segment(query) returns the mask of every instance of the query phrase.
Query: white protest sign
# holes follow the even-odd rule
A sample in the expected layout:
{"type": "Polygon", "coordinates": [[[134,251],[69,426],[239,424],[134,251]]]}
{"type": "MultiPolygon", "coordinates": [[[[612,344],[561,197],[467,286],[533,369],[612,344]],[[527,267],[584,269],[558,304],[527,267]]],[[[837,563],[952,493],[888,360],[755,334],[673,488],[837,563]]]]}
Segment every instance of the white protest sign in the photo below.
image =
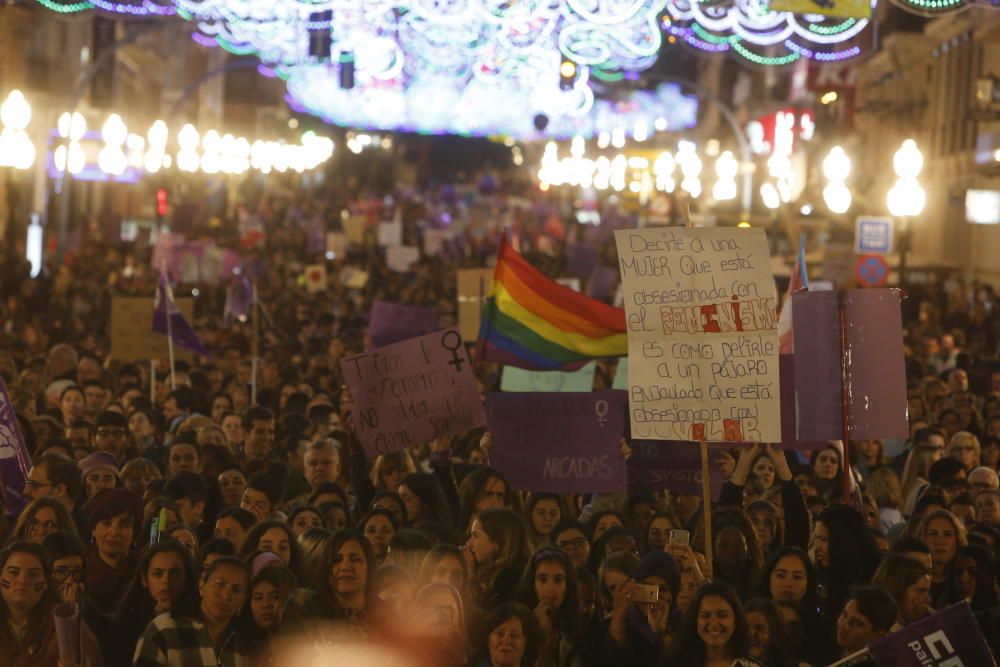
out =
{"type": "Polygon", "coordinates": [[[328,232],[326,236],[326,251],[333,254],[333,258],[341,258],[345,256],[347,251],[348,239],[346,234],[342,232],[328,232]]]}
{"type": "Polygon", "coordinates": [[[419,260],[420,253],[418,247],[414,246],[404,246],[398,245],[386,247],[386,263],[389,269],[399,272],[405,272],[409,270],[413,264],[419,260]]]}
{"type": "Polygon", "coordinates": [[[766,237],[762,229],[722,228],[653,228],[615,231],[624,305],[627,317],[629,350],[629,408],[633,437],[640,439],[727,442],[781,442],[776,296],[766,237]]]}
{"type": "Polygon", "coordinates": [[[402,241],[402,222],[381,222],[378,226],[378,245],[388,247],[401,245],[402,241]]]}
{"type": "Polygon", "coordinates": [[[304,279],[306,291],[310,294],[315,294],[327,290],[327,281],[326,266],[323,264],[313,264],[305,267],[304,279]]]}

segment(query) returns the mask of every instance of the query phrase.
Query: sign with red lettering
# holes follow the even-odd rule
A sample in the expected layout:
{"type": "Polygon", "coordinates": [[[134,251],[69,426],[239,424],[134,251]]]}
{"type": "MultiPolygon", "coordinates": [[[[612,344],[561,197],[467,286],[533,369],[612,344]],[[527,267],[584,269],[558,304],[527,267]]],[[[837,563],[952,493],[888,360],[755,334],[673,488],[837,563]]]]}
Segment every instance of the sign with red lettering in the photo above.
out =
{"type": "Polygon", "coordinates": [[[781,442],[778,341],[775,286],[771,271],[767,239],[762,229],[718,228],[647,228],[615,231],[629,340],[629,406],[632,436],[639,439],[726,442],[781,442]]]}

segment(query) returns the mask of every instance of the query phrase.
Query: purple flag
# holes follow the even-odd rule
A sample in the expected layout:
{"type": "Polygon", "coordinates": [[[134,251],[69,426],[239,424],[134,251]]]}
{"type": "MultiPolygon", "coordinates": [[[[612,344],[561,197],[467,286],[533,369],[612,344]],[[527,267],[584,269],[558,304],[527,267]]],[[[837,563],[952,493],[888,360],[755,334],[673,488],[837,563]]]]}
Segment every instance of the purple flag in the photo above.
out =
{"type": "Polygon", "coordinates": [[[174,345],[198,355],[207,357],[211,356],[174,302],[172,292],[168,282],[166,271],[161,271],[154,302],[152,332],[167,335],[172,339],[174,345]]]}
{"type": "Polygon", "coordinates": [[[887,667],[958,667],[963,665],[984,667],[996,665],[980,627],[968,603],[964,601],[955,604],[908,625],[871,644],[868,648],[880,665],[887,667]]]}
{"type": "MultiPolygon", "coordinates": [[[[702,495],[702,474],[699,442],[673,442],[642,440],[634,440],[630,442],[632,453],[628,461],[628,477],[630,482],[639,484],[651,490],[657,491],[665,489],[675,493],[689,495],[702,495]]],[[[726,448],[709,447],[709,467],[711,494],[713,498],[718,498],[723,484],[723,472],[715,462],[716,456],[726,448]]]]}
{"type": "Polygon", "coordinates": [[[541,492],[624,492],[627,486],[626,466],[619,445],[625,430],[627,403],[626,391],[601,390],[587,393],[492,393],[487,395],[488,428],[494,440],[490,455],[490,464],[503,471],[514,489],[541,492]]]}
{"type": "Polygon", "coordinates": [[[779,386],[781,401],[781,449],[806,450],[813,450],[824,449],[829,445],[829,441],[799,441],[797,435],[797,409],[796,402],[794,354],[779,354],[779,386]]]}
{"type": "Polygon", "coordinates": [[[342,373],[354,397],[352,415],[355,431],[367,454],[372,457],[428,442],[437,437],[463,433],[486,424],[486,419],[475,378],[461,337],[456,329],[447,329],[387,346],[375,352],[352,356],[341,360],[342,373]]]}
{"type": "Polygon", "coordinates": [[[24,486],[31,466],[30,459],[19,424],[2,378],[0,378],[0,473],[2,477],[6,511],[11,516],[18,516],[26,503],[23,493],[24,486]]]}
{"type": "Polygon", "coordinates": [[[439,309],[397,304],[379,300],[375,300],[370,314],[369,325],[369,334],[376,347],[381,347],[426,334],[437,330],[440,313],[439,309]]]}
{"type": "Polygon", "coordinates": [[[803,441],[839,440],[844,438],[842,422],[841,363],[845,363],[848,386],[848,439],[904,438],[908,436],[907,402],[900,305],[897,291],[890,289],[847,290],[845,298],[846,349],[841,357],[838,293],[830,291],[797,292],[792,295],[795,316],[794,339],[794,369],[797,409],[797,437],[803,441]]]}
{"type": "Polygon", "coordinates": [[[246,275],[241,275],[232,281],[227,291],[224,309],[224,319],[234,319],[240,322],[246,322],[250,314],[250,309],[254,299],[253,286],[249,279],[246,275]]]}

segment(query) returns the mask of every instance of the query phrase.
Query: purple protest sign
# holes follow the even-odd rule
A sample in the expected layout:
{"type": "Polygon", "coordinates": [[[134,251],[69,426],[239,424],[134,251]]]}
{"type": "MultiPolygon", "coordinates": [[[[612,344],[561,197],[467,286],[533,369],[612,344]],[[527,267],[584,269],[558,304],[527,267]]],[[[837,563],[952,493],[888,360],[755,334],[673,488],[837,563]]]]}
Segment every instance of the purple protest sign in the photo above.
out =
{"type": "MultiPolygon", "coordinates": [[[[845,295],[846,349],[843,356],[848,384],[848,438],[853,439],[902,438],[908,437],[906,390],[900,307],[897,291],[888,289],[849,290],[845,295]]],[[[798,412],[797,435],[801,441],[839,440],[843,438],[841,380],[841,358],[838,292],[814,291],[793,293],[795,358],[794,371],[798,412]]]]}
{"type": "Polygon", "coordinates": [[[375,352],[352,356],[341,360],[341,370],[354,398],[352,413],[355,431],[369,458],[430,441],[436,437],[462,433],[484,425],[486,418],[474,375],[461,337],[456,329],[447,329],[387,346],[375,352]]]}
{"type": "MultiPolygon", "coordinates": [[[[673,442],[642,440],[634,440],[630,442],[632,453],[628,461],[628,478],[630,483],[637,484],[651,490],[659,490],[666,489],[675,493],[700,496],[702,492],[702,474],[699,442],[673,442]]],[[[722,470],[714,463],[717,455],[725,448],[709,447],[709,465],[711,494],[713,498],[718,498],[724,481],[722,470]]]]}
{"type": "Polygon", "coordinates": [[[375,300],[370,314],[369,325],[369,333],[376,347],[381,347],[426,334],[437,330],[440,311],[436,308],[428,308],[398,304],[379,300],[375,300]]]}
{"type": "Polygon", "coordinates": [[[598,251],[594,247],[587,245],[568,245],[565,250],[566,256],[566,265],[567,271],[570,275],[582,278],[588,276],[594,269],[598,259],[598,251]]]}
{"type": "Polygon", "coordinates": [[[988,666],[995,664],[980,627],[968,603],[963,601],[950,606],[923,619],[909,624],[870,645],[869,649],[880,665],[896,667],[954,667],[964,665],[988,666]]]}
{"type": "Polygon", "coordinates": [[[5,505],[7,513],[12,516],[18,516],[26,503],[23,493],[24,486],[31,464],[27,448],[4,382],[0,378],[0,476],[3,482],[6,501],[5,505]]]}
{"type": "Polygon", "coordinates": [[[587,393],[492,393],[487,395],[488,428],[493,440],[490,456],[491,465],[504,473],[514,489],[527,491],[616,493],[627,489],[626,467],[618,446],[624,433],[627,399],[625,391],[601,390],[587,393]]]}
{"type": "Polygon", "coordinates": [[[782,449],[807,450],[813,450],[824,449],[829,445],[829,441],[801,441],[797,439],[797,411],[795,387],[795,366],[793,354],[779,354],[779,388],[781,399],[781,445],[782,449]]]}
{"type": "Polygon", "coordinates": [[[614,295],[614,290],[617,284],[619,277],[619,273],[616,268],[601,266],[597,266],[593,270],[588,279],[586,293],[592,298],[606,302],[610,302],[614,295]]]}

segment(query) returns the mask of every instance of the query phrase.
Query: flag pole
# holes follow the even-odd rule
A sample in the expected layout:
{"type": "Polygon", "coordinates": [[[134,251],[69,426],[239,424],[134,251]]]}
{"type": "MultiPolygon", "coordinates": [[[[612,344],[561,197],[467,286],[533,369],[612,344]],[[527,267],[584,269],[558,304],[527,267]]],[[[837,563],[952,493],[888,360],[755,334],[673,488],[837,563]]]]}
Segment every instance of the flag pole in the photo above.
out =
{"type": "Polygon", "coordinates": [[[849,405],[850,401],[849,392],[849,370],[846,362],[847,356],[846,317],[846,304],[847,294],[845,290],[838,290],[838,308],[841,378],[841,403],[842,451],[841,455],[842,461],[844,502],[850,505],[851,497],[851,475],[849,445],[849,405]]]}
{"type": "Polygon", "coordinates": [[[168,352],[170,371],[170,383],[171,391],[175,390],[175,362],[173,341],[172,334],[172,319],[170,309],[170,305],[168,302],[167,307],[167,315],[166,320],[167,332],[168,352]]]}
{"type": "Polygon", "coordinates": [[[252,356],[251,393],[251,405],[256,405],[257,401],[259,350],[259,320],[257,292],[257,279],[252,280],[251,311],[251,317],[252,333],[251,344],[252,348],[251,352],[252,356]]]}
{"type": "MultiPolygon", "coordinates": [[[[704,544],[706,563],[706,576],[710,581],[713,570],[713,545],[711,507],[711,489],[707,439],[703,436],[699,440],[702,482],[702,510],[704,537],[704,544]]],[[[690,214],[690,198],[682,196],[679,203],[685,226],[690,229],[693,225],[690,214]]]]}
{"type": "Polygon", "coordinates": [[[150,362],[150,399],[151,405],[155,406],[156,402],[156,393],[155,389],[156,381],[156,359],[151,357],[150,362]]]}

